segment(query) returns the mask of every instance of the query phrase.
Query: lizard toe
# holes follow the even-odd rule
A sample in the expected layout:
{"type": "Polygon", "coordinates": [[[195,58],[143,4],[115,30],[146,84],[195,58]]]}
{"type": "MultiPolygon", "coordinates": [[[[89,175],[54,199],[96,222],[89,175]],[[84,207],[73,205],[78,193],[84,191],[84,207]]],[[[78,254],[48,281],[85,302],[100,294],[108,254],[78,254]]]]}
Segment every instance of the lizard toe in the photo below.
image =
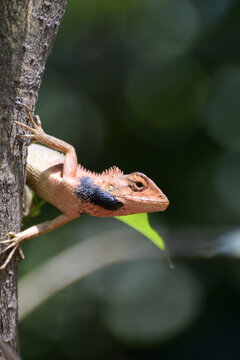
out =
{"type": "MultiPolygon", "coordinates": [[[[8,256],[4,262],[0,267],[0,271],[1,270],[5,269],[8,264],[12,258],[19,245],[18,244],[14,246],[10,252],[8,256]]],[[[6,248],[4,251],[5,253],[6,248]]]]}

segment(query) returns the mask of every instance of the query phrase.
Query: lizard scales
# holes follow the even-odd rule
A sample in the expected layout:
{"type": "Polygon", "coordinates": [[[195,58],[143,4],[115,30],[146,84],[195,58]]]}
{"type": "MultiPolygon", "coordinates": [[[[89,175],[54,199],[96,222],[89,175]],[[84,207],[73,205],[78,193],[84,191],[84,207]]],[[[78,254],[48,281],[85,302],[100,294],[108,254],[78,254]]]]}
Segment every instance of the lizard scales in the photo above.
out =
{"type": "Polygon", "coordinates": [[[140,172],[136,172],[125,175],[118,167],[113,167],[99,174],[90,171],[78,164],[75,149],[67,143],[45,133],[42,128],[40,118],[37,116],[32,117],[28,106],[22,104],[26,108],[31,126],[21,122],[15,122],[20,126],[25,128],[31,132],[20,136],[39,143],[40,144],[30,144],[27,159],[27,185],[40,197],[52,204],[63,213],[54,219],[33,226],[16,234],[10,232],[11,239],[1,240],[0,243],[7,246],[1,253],[6,253],[9,249],[9,254],[0,269],[5,268],[11,259],[17,248],[23,258],[23,254],[19,246],[22,242],[53,230],[86,213],[95,216],[108,217],[135,214],[138,213],[164,211],[169,204],[168,199],[152,180],[140,172]]]}

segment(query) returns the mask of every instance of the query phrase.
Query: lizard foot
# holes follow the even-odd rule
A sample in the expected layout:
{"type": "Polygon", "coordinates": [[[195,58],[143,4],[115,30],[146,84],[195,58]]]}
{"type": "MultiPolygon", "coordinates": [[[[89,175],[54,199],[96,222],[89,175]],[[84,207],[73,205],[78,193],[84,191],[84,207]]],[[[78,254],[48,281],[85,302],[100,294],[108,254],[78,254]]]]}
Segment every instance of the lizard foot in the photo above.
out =
{"type": "Polygon", "coordinates": [[[32,126],[30,126],[24,123],[17,121],[15,121],[15,123],[25,128],[31,132],[31,134],[21,134],[19,135],[23,138],[30,139],[32,140],[30,144],[29,145],[34,142],[41,142],[41,140],[45,133],[44,132],[42,128],[41,121],[38,115],[35,115],[33,118],[30,112],[30,110],[28,106],[22,103],[19,103],[26,108],[28,114],[29,120],[32,126]]]}
{"type": "Polygon", "coordinates": [[[10,248],[11,250],[8,256],[4,262],[3,265],[0,266],[0,270],[3,270],[8,264],[12,258],[14,253],[18,249],[20,255],[22,260],[24,259],[24,255],[22,251],[19,247],[20,242],[17,234],[11,232],[6,235],[9,235],[13,238],[6,240],[4,240],[0,241],[0,244],[7,244],[6,248],[2,251],[1,250],[1,254],[7,252],[10,248]]]}

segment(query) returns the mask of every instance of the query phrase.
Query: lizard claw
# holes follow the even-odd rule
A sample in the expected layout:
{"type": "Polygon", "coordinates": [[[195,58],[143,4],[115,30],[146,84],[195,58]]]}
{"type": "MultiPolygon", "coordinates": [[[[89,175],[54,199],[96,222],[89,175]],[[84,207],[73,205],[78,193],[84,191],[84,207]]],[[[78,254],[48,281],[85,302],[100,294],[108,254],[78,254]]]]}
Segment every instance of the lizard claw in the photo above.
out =
{"type": "Polygon", "coordinates": [[[30,139],[32,140],[30,144],[33,142],[39,141],[44,133],[42,129],[41,123],[40,119],[38,115],[35,115],[33,118],[30,112],[30,110],[28,106],[22,103],[19,104],[23,106],[26,108],[28,114],[29,120],[32,126],[30,126],[24,123],[17,121],[15,121],[15,123],[28,130],[32,134],[21,134],[19,135],[23,138],[30,139]]]}
{"type": "Polygon", "coordinates": [[[34,143],[36,143],[35,136],[31,134],[18,134],[17,136],[21,138],[21,139],[32,140],[28,143],[25,144],[28,146],[29,146],[34,143]]]}
{"type": "Polygon", "coordinates": [[[7,244],[12,243],[15,238],[17,238],[17,235],[15,233],[11,232],[10,232],[6,234],[6,236],[10,236],[13,238],[9,239],[8,239],[0,241],[0,244],[7,244]]]}
{"type": "Polygon", "coordinates": [[[35,115],[33,119],[34,121],[34,118],[37,124],[37,126],[41,127],[42,126],[40,118],[38,115],[35,115]]]}
{"type": "Polygon", "coordinates": [[[9,235],[13,237],[11,239],[5,240],[0,241],[0,244],[8,244],[1,252],[1,254],[3,254],[9,250],[10,248],[11,250],[9,254],[3,264],[3,265],[0,266],[0,270],[3,270],[8,264],[12,258],[16,250],[18,249],[19,253],[19,254],[21,257],[21,259],[24,259],[24,255],[22,251],[19,247],[19,239],[17,235],[17,234],[10,232],[6,235],[9,235]]]}

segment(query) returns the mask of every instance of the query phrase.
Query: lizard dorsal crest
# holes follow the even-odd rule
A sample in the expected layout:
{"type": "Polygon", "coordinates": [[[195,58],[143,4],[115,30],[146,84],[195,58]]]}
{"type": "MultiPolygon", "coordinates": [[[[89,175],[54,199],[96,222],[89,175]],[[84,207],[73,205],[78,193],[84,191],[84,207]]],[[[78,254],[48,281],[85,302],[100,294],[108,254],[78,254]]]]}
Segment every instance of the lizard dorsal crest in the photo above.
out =
{"type": "Polygon", "coordinates": [[[118,167],[114,166],[112,167],[111,167],[108,169],[102,172],[103,173],[99,175],[105,176],[110,175],[115,176],[119,175],[123,175],[122,169],[121,171],[118,167]]]}
{"type": "Polygon", "coordinates": [[[109,168],[110,169],[105,170],[101,173],[97,173],[86,169],[86,168],[81,165],[80,164],[79,168],[81,171],[87,173],[87,174],[101,177],[102,176],[114,176],[123,175],[123,172],[118,167],[114,166],[109,168]]]}

